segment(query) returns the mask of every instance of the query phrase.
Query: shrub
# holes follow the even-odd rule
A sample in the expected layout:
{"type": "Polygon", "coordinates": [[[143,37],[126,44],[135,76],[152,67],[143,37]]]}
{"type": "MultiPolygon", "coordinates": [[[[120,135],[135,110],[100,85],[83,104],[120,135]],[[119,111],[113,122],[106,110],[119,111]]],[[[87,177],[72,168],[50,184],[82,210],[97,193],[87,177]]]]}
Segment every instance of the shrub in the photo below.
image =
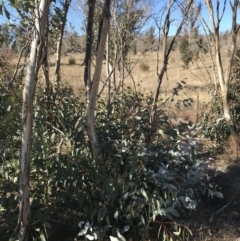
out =
{"type": "MultiPolygon", "coordinates": [[[[224,115],[222,107],[222,102],[221,93],[219,89],[218,91],[214,91],[212,95],[211,101],[203,106],[204,112],[199,115],[203,129],[203,134],[210,139],[216,141],[220,147],[227,140],[231,133],[230,132],[229,127],[226,121],[223,117],[224,115]]],[[[240,126],[236,124],[240,122],[240,87],[239,83],[240,71],[240,63],[239,61],[240,51],[236,52],[237,57],[234,59],[233,70],[233,77],[229,83],[228,98],[230,106],[232,116],[234,123],[236,123],[235,127],[238,134],[240,133],[240,126]]]]}
{"type": "Polygon", "coordinates": [[[75,65],[76,63],[76,59],[74,57],[70,57],[68,61],[68,64],[71,65],[75,65]]]}
{"type": "Polygon", "coordinates": [[[193,59],[193,54],[191,50],[190,51],[190,46],[188,40],[188,38],[187,37],[183,37],[179,42],[179,48],[182,62],[183,62],[186,68],[188,68],[189,64],[193,59]]]}
{"type": "Polygon", "coordinates": [[[137,45],[136,41],[133,41],[132,46],[131,44],[131,48],[133,55],[136,55],[137,53],[137,45]]]}
{"type": "MultiPolygon", "coordinates": [[[[199,195],[206,193],[210,196],[222,196],[208,185],[207,168],[207,161],[195,152],[195,142],[188,132],[184,133],[184,128],[174,130],[167,117],[163,106],[157,110],[154,134],[149,137],[152,128],[149,124],[149,116],[152,109],[152,97],[145,98],[139,92],[138,99],[129,87],[120,94],[114,94],[108,111],[104,101],[99,99],[95,114],[97,131],[106,165],[99,167],[92,156],[86,132],[85,105],[81,96],[74,95],[73,88],[64,85],[51,95],[51,108],[46,108],[50,101],[45,98],[45,90],[44,86],[38,86],[36,96],[33,129],[32,159],[31,166],[31,196],[33,200],[31,206],[33,219],[32,234],[34,238],[46,233],[47,220],[58,213],[67,211],[78,213],[80,230],[79,237],[84,235],[88,239],[97,234],[98,239],[108,237],[112,239],[117,236],[123,235],[129,240],[145,240],[164,236],[170,240],[176,239],[182,235],[188,235],[190,231],[187,226],[181,223],[182,217],[196,208],[199,195]]],[[[3,213],[6,220],[7,231],[12,230],[14,218],[13,214],[16,209],[17,183],[17,164],[18,144],[14,142],[14,148],[9,153],[7,161],[11,164],[10,168],[8,186],[1,186],[2,199],[0,203],[5,209],[3,213]],[[10,195],[5,197],[7,191],[10,195]]],[[[15,129],[8,135],[14,140],[20,136],[15,129]]],[[[183,87],[179,85],[173,91],[176,95],[183,87]]],[[[4,184],[4,175],[1,169],[0,181],[4,184]]]]}
{"type": "Polygon", "coordinates": [[[150,66],[148,64],[141,62],[140,66],[140,70],[144,72],[147,72],[149,70],[150,66]]]}
{"type": "Polygon", "coordinates": [[[171,63],[175,63],[176,62],[174,57],[173,56],[170,60],[171,63]]]}

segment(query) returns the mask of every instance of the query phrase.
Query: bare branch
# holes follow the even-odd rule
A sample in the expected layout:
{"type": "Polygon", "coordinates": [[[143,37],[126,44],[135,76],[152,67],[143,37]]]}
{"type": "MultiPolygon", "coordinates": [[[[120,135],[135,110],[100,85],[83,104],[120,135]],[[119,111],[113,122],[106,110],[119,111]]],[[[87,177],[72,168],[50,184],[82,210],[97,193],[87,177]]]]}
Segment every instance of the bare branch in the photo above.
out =
{"type": "Polygon", "coordinates": [[[29,40],[27,40],[26,44],[23,46],[20,52],[18,60],[15,68],[14,73],[11,79],[10,84],[12,84],[17,74],[19,69],[19,65],[23,54],[23,52],[29,45],[29,40]]]}

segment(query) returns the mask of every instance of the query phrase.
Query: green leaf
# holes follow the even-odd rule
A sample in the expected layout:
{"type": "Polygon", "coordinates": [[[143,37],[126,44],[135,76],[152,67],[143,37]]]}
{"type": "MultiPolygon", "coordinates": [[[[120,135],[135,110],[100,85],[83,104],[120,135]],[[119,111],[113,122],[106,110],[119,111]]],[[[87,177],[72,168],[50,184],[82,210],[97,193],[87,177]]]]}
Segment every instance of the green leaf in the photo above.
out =
{"type": "Polygon", "coordinates": [[[13,7],[17,7],[18,5],[18,0],[10,0],[10,2],[13,7]]]}
{"type": "Polygon", "coordinates": [[[164,138],[165,136],[164,131],[161,129],[158,131],[160,135],[164,138]]]}
{"type": "Polygon", "coordinates": [[[100,210],[99,208],[98,215],[98,222],[102,221],[105,217],[107,214],[108,209],[106,208],[101,208],[100,210]]]}
{"type": "Polygon", "coordinates": [[[148,202],[148,197],[146,192],[143,188],[140,190],[142,194],[148,202]]]}
{"type": "Polygon", "coordinates": [[[41,234],[40,237],[40,241],[46,241],[45,235],[43,234],[41,234]]]}
{"type": "Polygon", "coordinates": [[[117,211],[119,210],[117,210],[114,215],[114,219],[118,219],[119,212],[117,211]]]}
{"type": "Polygon", "coordinates": [[[146,225],[145,219],[144,218],[142,214],[140,217],[143,224],[146,225]]]}
{"type": "Polygon", "coordinates": [[[161,223],[158,231],[158,236],[157,237],[159,238],[162,227],[161,223]]]}
{"type": "Polygon", "coordinates": [[[216,192],[215,195],[217,198],[223,198],[223,194],[220,192],[216,192]]]}
{"type": "Polygon", "coordinates": [[[175,234],[173,235],[179,236],[181,232],[181,227],[179,227],[179,230],[172,233],[175,234]]]}
{"type": "Polygon", "coordinates": [[[49,222],[45,222],[44,225],[47,229],[51,229],[52,228],[50,223],[49,222]]]}
{"type": "Polygon", "coordinates": [[[109,216],[107,214],[106,220],[108,225],[112,225],[110,223],[109,216]]]}
{"type": "Polygon", "coordinates": [[[169,213],[170,213],[174,216],[177,217],[179,217],[179,212],[175,209],[172,207],[168,207],[167,209],[166,207],[166,212],[169,213]]]}
{"type": "Polygon", "coordinates": [[[26,19],[24,20],[20,23],[24,26],[28,26],[29,22],[30,21],[26,19]]]}
{"type": "Polygon", "coordinates": [[[129,194],[129,192],[126,192],[123,196],[123,201],[124,201],[128,198],[129,194]]]}

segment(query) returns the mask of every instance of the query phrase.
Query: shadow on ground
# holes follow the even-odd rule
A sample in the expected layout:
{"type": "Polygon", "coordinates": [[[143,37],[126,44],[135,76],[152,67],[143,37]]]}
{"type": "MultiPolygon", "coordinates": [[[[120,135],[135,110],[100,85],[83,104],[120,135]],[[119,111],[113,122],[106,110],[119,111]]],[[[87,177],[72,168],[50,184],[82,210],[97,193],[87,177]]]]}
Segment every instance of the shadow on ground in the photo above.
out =
{"type": "Polygon", "coordinates": [[[217,185],[219,190],[221,191],[224,197],[223,199],[217,198],[208,200],[206,197],[200,204],[196,212],[190,215],[191,220],[195,220],[191,224],[191,228],[193,232],[193,237],[189,240],[198,241],[240,241],[240,159],[233,161],[229,159],[225,156],[220,156],[213,164],[213,168],[210,172],[211,177],[217,185]]]}

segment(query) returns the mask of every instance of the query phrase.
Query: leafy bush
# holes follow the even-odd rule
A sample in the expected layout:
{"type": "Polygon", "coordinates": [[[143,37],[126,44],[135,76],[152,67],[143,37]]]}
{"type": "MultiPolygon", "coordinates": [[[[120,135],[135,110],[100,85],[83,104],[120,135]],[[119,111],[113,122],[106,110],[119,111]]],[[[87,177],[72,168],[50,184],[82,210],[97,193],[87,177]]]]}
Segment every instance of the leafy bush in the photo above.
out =
{"type": "Polygon", "coordinates": [[[200,52],[201,53],[205,54],[208,52],[208,48],[201,37],[194,36],[196,37],[191,38],[191,42],[190,44],[188,36],[183,36],[179,41],[179,48],[181,59],[184,64],[184,67],[188,68],[191,61],[192,62],[198,60],[200,52]]]}
{"type": "Polygon", "coordinates": [[[150,66],[148,64],[141,62],[140,66],[139,66],[141,71],[145,72],[149,71],[150,66]]]}
{"type": "Polygon", "coordinates": [[[190,62],[192,62],[193,58],[193,54],[191,50],[190,49],[189,42],[187,37],[183,37],[179,42],[179,48],[181,56],[181,59],[185,66],[186,67],[188,68],[190,62]]]}
{"type": "MultiPolygon", "coordinates": [[[[203,133],[207,138],[208,136],[211,140],[215,140],[220,146],[227,140],[231,133],[230,132],[229,127],[224,118],[224,115],[222,107],[222,102],[220,90],[218,88],[218,92],[215,91],[212,95],[211,103],[207,103],[203,106],[204,110],[200,115],[202,125],[203,133]]],[[[240,122],[240,87],[239,83],[240,71],[240,65],[239,58],[240,54],[238,50],[237,55],[239,56],[235,59],[233,67],[233,77],[229,84],[228,96],[232,117],[234,122],[237,133],[240,133],[240,126],[236,124],[240,122]]]]}
{"type": "Polygon", "coordinates": [[[68,64],[71,65],[75,65],[76,63],[76,59],[74,57],[70,57],[68,60],[68,64]]]}
{"type": "Polygon", "coordinates": [[[5,234],[13,231],[15,227],[15,223],[17,219],[18,203],[17,196],[18,198],[18,174],[20,138],[20,110],[19,105],[21,104],[22,98],[22,91],[20,85],[21,79],[17,78],[14,78],[14,82],[12,83],[14,69],[12,63],[11,55],[0,56],[0,151],[1,155],[0,164],[0,208],[5,210],[3,213],[1,209],[1,228],[0,235],[3,240],[7,240],[5,234]],[[2,220],[9,225],[2,225],[2,220]]]}
{"type": "MultiPolygon", "coordinates": [[[[98,166],[93,157],[86,132],[85,105],[82,95],[76,96],[70,86],[63,86],[56,91],[51,93],[50,99],[46,97],[46,91],[44,86],[38,86],[34,110],[33,136],[31,170],[31,183],[32,237],[37,238],[46,233],[47,221],[52,222],[51,217],[56,213],[69,211],[78,214],[80,221],[78,239],[84,235],[89,239],[97,235],[98,239],[109,237],[113,240],[117,237],[124,236],[128,239],[137,240],[145,240],[149,238],[163,237],[167,240],[183,238],[190,234],[188,227],[181,222],[184,215],[197,207],[197,198],[207,192],[209,196],[222,195],[210,188],[206,171],[207,167],[207,161],[196,154],[194,137],[184,132],[184,128],[174,130],[165,113],[164,106],[157,110],[156,121],[154,128],[154,135],[148,136],[152,129],[149,123],[149,118],[153,102],[150,96],[145,97],[139,93],[137,97],[129,87],[120,94],[115,93],[108,111],[104,100],[99,100],[95,113],[97,131],[105,159],[106,166],[98,166]]],[[[4,170],[1,170],[1,182],[8,183],[8,189],[3,185],[1,191],[2,197],[0,205],[4,207],[4,216],[6,220],[4,232],[12,233],[14,227],[16,215],[17,185],[17,161],[19,142],[14,142],[9,147],[8,160],[11,164],[8,181],[4,179],[4,170]]],[[[14,140],[19,138],[19,124],[3,140],[8,136],[14,140]]],[[[173,92],[178,92],[182,85],[178,85],[173,92]]],[[[13,119],[19,123],[17,115],[13,119]]],[[[10,106],[6,105],[5,110],[10,106]]]]}

